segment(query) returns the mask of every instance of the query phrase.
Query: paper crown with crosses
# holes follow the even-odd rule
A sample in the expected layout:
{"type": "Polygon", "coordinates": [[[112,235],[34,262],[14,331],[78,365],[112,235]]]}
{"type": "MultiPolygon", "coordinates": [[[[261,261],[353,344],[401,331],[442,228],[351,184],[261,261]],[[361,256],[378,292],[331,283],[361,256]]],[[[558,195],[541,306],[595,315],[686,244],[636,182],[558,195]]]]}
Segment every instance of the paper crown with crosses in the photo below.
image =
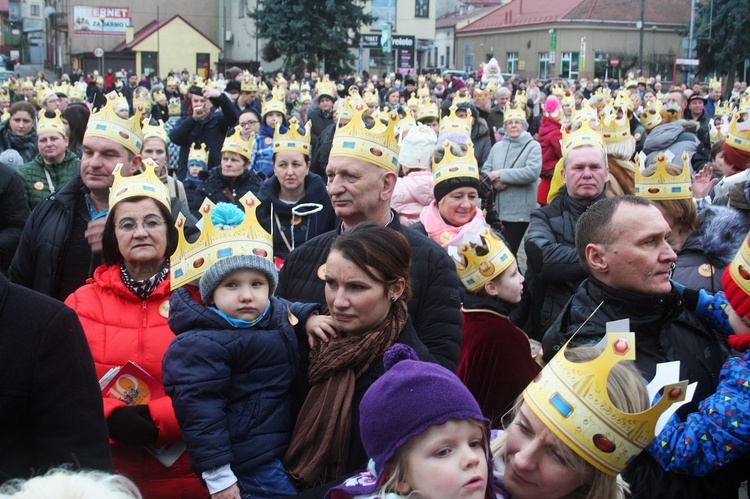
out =
{"type": "MultiPolygon", "coordinates": [[[[743,240],[742,244],[728,268],[729,276],[740,289],[748,296],[750,296],[750,233],[743,240]]],[[[741,314],[742,310],[734,310],[741,314]]],[[[730,296],[730,301],[733,301],[730,296]]]]}
{"type": "Polygon", "coordinates": [[[282,116],[286,116],[286,112],[287,110],[285,100],[285,96],[283,90],[275,90],[271,92],[270,98],[263,101],[262,106],[262,115],[265,119],[265,116],[272,112],[279,112],[282,116]]]}
{"type": "Polygon", "coordinates": [[[746,101],[741,104],[739,109],[735,112],[727,130],[727,137],[725,143],[736,149],[750,153],[750,101],[746,101]]]}
{"type": "Polygon", "coordinates": [[[458,247],[456,253],[453,257],[456,265],[458,275],[464,287],[470,291],[480,290],[484,285],[494,279],[507,269],[516,259],[501,238],[494,234],[490,227],[484,226],[479,234],[465,238],[458,247]],[[465,239],[474,239],[473,241],[465,239]]]}
{"type": "Polygon", "coordinates": [[[471,117],[472,113],[470,109],[465,110],[467,114],[465,118],[461,118],[457,116],[457,108],[454,101],[453,105],[449,109],[449,115],[442,118],[440,121],[438,136],[448,133],[457,132],[461,133],[469,137],[471,136],[471,117]]]}
{"type": "Polygon", "coordinates": [[[432,102],[427,98],[423,98],[420,103],[417,109],[417,120],[428,119],[439,119],[440,115],[438,106],[436,102],[432,102]]]}
{"type": "Polygon", "coordinates": [[[53,131],[60,133],[63,137],[67,137],[67,132],[65,123],[61,120],[61,112],[57,110],[54,112],[55,116],[51,118],[47,117],[45,112],[40,112],[36,128],[37,136],[44,132],[53,131]]]}
{"type": "Polygon", "coordinates": [[[504,116],[504,122],[506,123],[510,121],[516,121],[527,122],[527,117],[526,112],[523,106],[516,102],[507,104],[504,116]]]}
{"type": "Polygon", "coordinates": [[[143,134],[141,126],[141,108],[136,108],[134,114],[131,118],[127,119],[122,118],[115,113],[115,101],[119,98],[115,91],[108,93],[105,100],[105,105],[98,111],[90,116],[86,129],[85,136],[90,137],[99,137],[111,140],[123,146],[136,155],[140,153],[143,139],[143,134]]]}
{"type": "Polygon", "coordinates": [[[199,209],[202,219],[203,227],[199,238],[193,243],[188,243],[184,233],[186,219],[183,214],[178,215],[175,225],[178,230],[178,245],[170,260],[171,289],[173,290],[200,278],[208,268],[221,259],[235,255],[256,255],[273,261],[273,240],[271,234],[264,229],[258,220],[256,210],[261,203],[251,191],[238,200],[245,213],[244,221],[235,228],[228,230],[220,230],[215,227],[211,219],[211,213],[215,206],[213,202],[206,198],[199,209]]]}
{"type": "Polygon", "coordinates": [[[80,86],[76,84],[72,84],[68,91],[68,99],[71,101],[84,101],[86,98],[85,89],[80,86]]]}
{"type": "Polygon", "coordinates": [[[613,367],[620,361],[634,361],[636,357],[635,333],[630,332],[606,334],[602,340],[606,346],[599,356],[587,362],[578,363],[569,361],[565,356],[570,341],[558,352],[523,392],[524,401],[546,426],[572,450],[601,472],[611,476],[617,475],[653,440],[659,417],[675,404],[685,400],[688,390],[688,380],[664,385],[662,397],[646,411],[632,414],[619,410],[611,400],[607,390],[607,380],[613,367]]]}
{"type": "Polygon", "coordinates": [[[588,146],[592,146],[603,152],[605,151],[605,145],[601,134],[595,130],[590,126],[589,121],[583,121],[577,130],[569,133],[564,127],[562,130],[562,153],[564,158],[572,150],[581,147],[588,146]]]}
{"type": "Polygon", "coordinates": [[[714,77],[709,82],[709,86],[708,84],[709,89],[716,89],[721,90],[722,88],[722,80],[723,79],[719,78],[718,79],[714,77]]]}
{"type": "Polygon", "coordinates": [[[395,133],[395,126],[398,120],[398,114],[394,111],[380,113],[380,120],[376,120],[376,124],[370,130],[365,127],[362,116],[367,107],[361,102],[353,107],[353,118],[346,124],[335,130],[330,157],[344,157],[363,160],[391,172],[397,172],[398,166],[399,145],[395,133]]]}
{"type": "Polygon", "coordinates": [[[206,144],[202,143],[193,143],[189,149],[188,158],[188,166],[193,162],[200,162],[204,164],[204,168],[208,163],[208,153],[206,144]]]}
{"type": "Polygon", "coordinates": [[[311,127],[311,123],[309,120],[303,129],[304,133],[299,133],[300,128],[298,118],[292,117],[289,123],[289,130],[285,133],[281,133],[280,128],[281,125],[277,123],[273,139],[273,153],[287,152],[298,153],[310,157],[311,127]]]}
{"type": "Polygon", "coordinates": [[[162,120],[158,120],[155,125],[151,125],[148,118],[145,118],[142,123],[143,139],[144,143],[151,138],[157,138],[161,140],[166,144],[168,144],[169,140],[167,132],[165,128],[162,120]]]}
{"type": "Polygon", "coordinates": [[[442,159],[437,163],[433,157],[432,167],[434,186],[446,180],[457,178],[471,178],[479,180],[479,169],[477,161],[474,155],[473,143],[469,139],[465,144],[468,148],[468,152],[463,156],[455,156],[452,151],[452,142],[446,140],[439,147],[443,147],[444,153],[442,159]]]}
{"type": "Polygon", "coordinates": [[[248,160],[252,160],[252,153],[254,145],[254,132],[248,140],[243,139],[241,135],[242,127],[238,125],[234,127],[232,134],[227,136],[224,141],[221,150],[222,153],[226,152],[230,152],[238,154],[248,160]]]}
{"type": "Polygon", "coordinates": [[[114,180],[109,195],[109,209],[111,210],[120,201],[130,198],[143,196],[151,198],[160,203],[169,209],[171,205],[169,188],[157,177],[156,170],[160,167],[152,158],[143,159],[142,166],[142,171],[140,174],[128,176],[122,176],[121,172],[123,165],[121,163],[116,166],[113,172],[114,180]]]}
{"type": "Polygon", "coordinates": [[[69,91],[70,87],[67,82],[55,82],[53,85],[52,89],[55,94],[62,94],[66,96],[67,96],[69,91]]]}
{"type": "Polygon", "coordinates": [[[650,131],[658,125],[662,123],[662,115],[661,117],[662,103],[655,99],[646,103],[642,111],[638,113],[639,118],[645,129],[650,131]]]}
{"type": "Polygon", "coordinates": [[[662,152],[655,159],[656,169],[654,173],[647,177],[643,176],[638,166],[635,171],[635,194],[653,200],[667,200],[692,199],[692,186],[690,170],[690,159],[686,151],[682,156],[682,168],[679,175],[671,175],[667,170],[666,165],[669,161],[666,154],[662,152]]]}
{"type": "Polygon", "coordinates": [[[618,119],[617,113],[610,105],[606,105],[602,110],[600,114],[599,127],[598,129],[605,144],[610,144],[622,141],[631,137],[630,127],[626,112],[623,110],[622,114],[618,119]]]}

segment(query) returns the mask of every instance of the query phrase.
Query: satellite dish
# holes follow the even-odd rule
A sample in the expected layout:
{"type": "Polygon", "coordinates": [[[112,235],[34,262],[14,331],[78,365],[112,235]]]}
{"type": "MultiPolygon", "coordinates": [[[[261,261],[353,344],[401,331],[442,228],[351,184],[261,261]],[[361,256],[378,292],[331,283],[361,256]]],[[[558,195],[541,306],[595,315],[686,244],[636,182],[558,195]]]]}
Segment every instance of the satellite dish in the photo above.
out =
{"type": "Polygon", "coordinates": [[[46,6],[44,9],[44,16],[46,19],[50,19],[55,13],[56,15],[56,10],[51,6],[46,6]]]}

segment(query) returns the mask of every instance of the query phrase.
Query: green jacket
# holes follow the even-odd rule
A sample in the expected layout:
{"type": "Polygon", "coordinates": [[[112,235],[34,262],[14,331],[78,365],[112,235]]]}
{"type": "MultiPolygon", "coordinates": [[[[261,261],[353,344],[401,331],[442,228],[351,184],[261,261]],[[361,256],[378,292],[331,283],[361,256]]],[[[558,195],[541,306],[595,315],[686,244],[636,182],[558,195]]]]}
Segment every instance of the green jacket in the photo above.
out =
{"type": "MultiPolygon", "coordinates": [[[[41,155],[37,155],[33,160],[21,166],[18,171],[24,183],[27,200],[32,211],[35,206],[51,193],[49,182],[45,173],[45,165],[41,155]]],[[[60,190],[65,183],[79,172],[80,162],[76,154],[70,151],[66,151],[66,155],[60,164],[52,165],[46,165],[46,169],[54,187],[55,191],[60,190]]]]}

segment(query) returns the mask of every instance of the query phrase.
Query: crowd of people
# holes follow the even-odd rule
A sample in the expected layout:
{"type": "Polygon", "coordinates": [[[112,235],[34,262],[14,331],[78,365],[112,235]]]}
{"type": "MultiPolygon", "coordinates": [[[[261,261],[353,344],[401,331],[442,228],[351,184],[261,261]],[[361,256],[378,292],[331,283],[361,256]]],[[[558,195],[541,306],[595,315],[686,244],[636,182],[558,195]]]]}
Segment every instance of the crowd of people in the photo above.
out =
{"type": "Polygon", "coordinates": [[[234,67],[208,80],[184,71],[144,79],[122,70],[54,82],[11,79],[0,93],[0,317],[6,317],[0,347],[0,498],[41,497],[45,491],[78,493],[59,497],[206,498],[522,498],[736,497],[750,458],[749,392],[750,288],[750,89],[713,78],[707,86],[666,85],[659,77],[619,81],[503,79],[494,58],[467,80],[431,75],[255,75],[234,67]]]}

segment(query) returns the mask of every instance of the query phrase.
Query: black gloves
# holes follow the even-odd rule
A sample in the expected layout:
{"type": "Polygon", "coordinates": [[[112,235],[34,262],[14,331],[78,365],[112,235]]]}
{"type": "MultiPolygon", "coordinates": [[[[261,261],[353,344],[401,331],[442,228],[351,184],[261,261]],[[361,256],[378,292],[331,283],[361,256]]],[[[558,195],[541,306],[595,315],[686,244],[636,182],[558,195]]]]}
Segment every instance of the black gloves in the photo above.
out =
{"type": "Polygon", "coordinates": [[[153,443],[157,440],[159,431],[154,422],[151,416],[147,405],[135,405],[133,406],[128,406],[114,410],[107,420],[108,429],[110,438],[120,443],[135,447],[141,447],[153,443]]]}

